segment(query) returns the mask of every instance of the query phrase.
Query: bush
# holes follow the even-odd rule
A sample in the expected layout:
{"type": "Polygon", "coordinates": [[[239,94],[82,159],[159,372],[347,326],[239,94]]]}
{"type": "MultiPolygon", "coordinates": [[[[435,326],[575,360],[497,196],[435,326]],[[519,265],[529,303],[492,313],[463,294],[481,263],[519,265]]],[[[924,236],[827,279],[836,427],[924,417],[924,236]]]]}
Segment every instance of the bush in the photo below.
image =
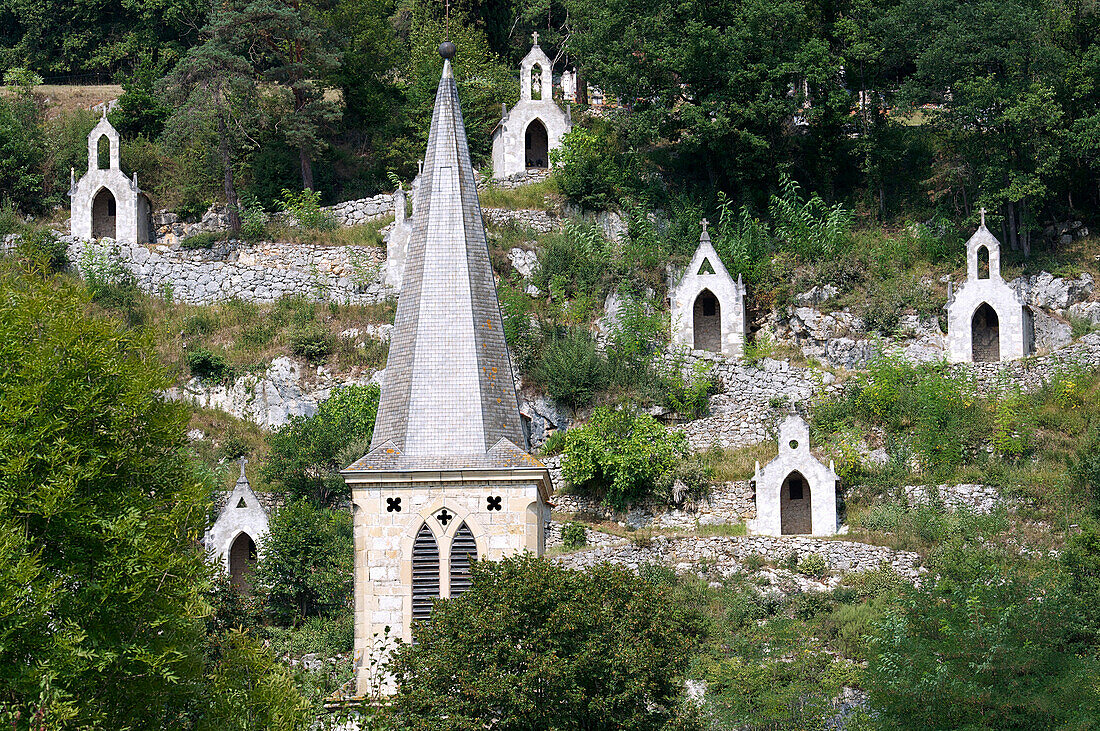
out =
{"type": "Polygon", "coordinates": [[[38,211],[43,207],[44,181],[42,173],[45,151],[41,131],[35,117],[34,101],[28,96],[21,94],[10,100],[7,96],[0,96],[0,190],[5,198],[16,207],[25,211],[38,211]]]}
{"type": "Polygon", "coordinates": [[[182,249],[191,250],[210,249],[222,239],[222,235],[214,232],[200,232],[188,236],[180,240],[180,245],[182,249]]]}
{"type": "Polygon", "coordinates": [[[251,243],[258,242],[268,237],[267,222],[267,217],[262,206],[255,196],[244,191],[239,197],[239,214],[241,222],[241,228],[238,233],[245,240],[251,243]]]}
{"type": "Polygon", "coordinates": [[[822,555],[815,553],[807,556],[798,563],[798,570],[801,574],[819,579],[823,578],[827,575],[829,568],[827,561],[822,555]]]}
{"type": "Polygon", "coordinates": [[[202,345],[198,345],[188,350],[186,354],[186,361],[192,376],[197,378],[206,383],[222,383],[231,379],[233,375],[233,369],[224,356],[219,353],[215,353],[202,345]]]}
{"type": "Polygon", "coordinates": [[[320,325],[312,325],[292,333],[290,340],[290,349],[292,353],[305,358],[311,362],[320,362],[327,358],[332,352],[335,346],[335,337],[320,325]]]}
{"type": "Polygon", "coordinates": [[[562,538],[563,544],[566,549],[572,550],[583,547],[587,545],[587,531],[585,525],[575,522],[567,522],[562,529],[562,538]]]}
{"type": "Polygon", "coordinates": [[[0,237],[20,231],[23,226],[23,219],[9,198],[4,198],[0,200],[0,237]]]}
{"type": "Polygon", "coordinates": [[[660,381],[663,386],[664,405],[686,419],[696,419],[706,415],[709,410],[709,397],[717,391],[717,382],[712,364],[699,359],[692,367],[690,373],[686,374],[680,363],[676,361],[669,365],[661,375],[660,381]]]}
{"type": "Polygon", "coordinates": [[[545,237],[538,253],[539,265],[533,275],[534,284],[553,298],[575,297],[582,294],[601,299],[613,274],[611,249],[601,230],[593,224],[583,224],[568,222],[562,235],[545,237]]]}
{"type": "Polygon", "coordinates": [[[562,474],[570,484],[583,491],[600,494],[608,505],[620,508],[657,493],[667,491],[677,465],[687,454],[687,438],[681,431],[670,432],[649,415],[626,411],[613,411],[602,406],[595,410],[587,423],[567,432],[562,474]]]}
{"type": "Polygon", "coordinates": [[[298,227],[306,229],[322,231],[331,231],[338,227],[336,220],[330,213],[321,210],[320,203],[321,191],[304,190],[296,192],[287,189],[283,189],[280,203],[281,209],[293,218],[298,227]]]}
{"type": "Polygon", "coordinates": [[[1070,466],[1070,475],[1080,490],[1089,497],[1094,512],[1100,513],[1100,437],[1094,436],[1091,441],[1079,449],[1070,466]]]}
{"type": "Polygon", "coordinates": [[[582,330],[574,330],[561,337],[555,338],[545,345],[535,371],[536,379],[545,384],[548,393],[554,398],[569,404],[575,410],[580,406],[590,403],[598,393],[607,387],[607,365],[590,334],[582,330]]]}
{"type": "Polygon", "coordinates": [[[617,201],[616,191],[621,175],[616,163],[615,146],[609,134],[605,130],[576,125],[562,139],[560,148],[550,154],[558,170],[555,178],[560,191],[566,196],[584,208],[595,210],[606,210],[617,201]]]}
{"type": "Polygon", "coordinates": [[[23,231],[19,248],[23,255],[46,264],[50,272],[58,272],[68,265],[67,245],[49,230],[44,228],[28,228],[23,231]]]}

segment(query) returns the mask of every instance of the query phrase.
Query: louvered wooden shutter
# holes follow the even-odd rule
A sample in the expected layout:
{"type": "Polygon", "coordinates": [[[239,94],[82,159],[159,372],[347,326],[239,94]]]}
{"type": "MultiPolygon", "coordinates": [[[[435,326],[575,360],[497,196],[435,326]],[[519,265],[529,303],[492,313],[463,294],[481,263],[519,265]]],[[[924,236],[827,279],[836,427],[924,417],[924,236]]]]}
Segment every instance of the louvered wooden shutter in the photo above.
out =
{"type": "Polygon", "coordinates": [[[432,607],[432,600],[440,596],[439,551],[436,539],[427,524],[423,524],[414,541],[412,558],[413,566],[412,591],[413,600],[412,607],[412,618],[415,623],[429,620],[432,607]]]}
{"type": "Polygon", "coordinates": [[[450,554],[450,596],[454,598],[459,596],[470,587],[470,573],[471,563],[477,559],[477,546],[472,532],[464,521],[457,530],[452,543],[450,554]]]}

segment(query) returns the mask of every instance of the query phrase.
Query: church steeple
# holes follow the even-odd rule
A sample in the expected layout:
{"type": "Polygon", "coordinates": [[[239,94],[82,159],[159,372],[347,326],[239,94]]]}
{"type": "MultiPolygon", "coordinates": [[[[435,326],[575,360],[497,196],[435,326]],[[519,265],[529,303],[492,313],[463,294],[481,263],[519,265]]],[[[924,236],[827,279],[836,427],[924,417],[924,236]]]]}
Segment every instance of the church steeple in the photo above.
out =
{"type": "Polygon", "coordinates": [[[383,468],[383,463],[422,461],[429,457],[484,456],[504,438],[513,444],[507,451],[513,454],[525,445],[479,201],[451,61],[455,54],[455,45],[446,40],[439,50],[444,62],[434,108],[416,210],[370,455],[350,468],[383,468]]]}

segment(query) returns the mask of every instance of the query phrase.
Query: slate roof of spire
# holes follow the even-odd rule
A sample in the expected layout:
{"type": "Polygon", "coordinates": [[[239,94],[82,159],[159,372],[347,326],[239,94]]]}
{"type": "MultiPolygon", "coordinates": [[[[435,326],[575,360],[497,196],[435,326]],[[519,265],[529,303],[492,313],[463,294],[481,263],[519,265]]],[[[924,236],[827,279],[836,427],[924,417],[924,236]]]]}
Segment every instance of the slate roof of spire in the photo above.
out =
{"type": "Polygon", "coordinates": [[[526,447],[505,339],[474,176],[450,57],[454,50],[440,47],[445,59],[436,97],[417,206],[370,453],[351,466],[349,470],[429,469],[451,463],[482,467],[508,467],[526,447]],[[511,450],[497,443],[503,439],[511,444],[511,450]]]}

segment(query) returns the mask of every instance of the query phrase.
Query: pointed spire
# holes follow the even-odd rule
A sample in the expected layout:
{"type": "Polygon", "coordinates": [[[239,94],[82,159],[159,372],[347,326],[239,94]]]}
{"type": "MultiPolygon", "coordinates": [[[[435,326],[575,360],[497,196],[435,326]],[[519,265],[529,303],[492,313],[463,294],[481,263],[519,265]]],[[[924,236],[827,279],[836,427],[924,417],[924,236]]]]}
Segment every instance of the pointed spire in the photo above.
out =
{"type": "Polygon", "coordinates": [[[438,49],[444,60],[412,222],[412,231],[371,450],[389,449],[409,458],[435,458],[462,455],[485,455],[504,438],[522,449],[525,443],[477,192],[451,60],[457,52],[453,43],[445,42],[438,49]]]}

